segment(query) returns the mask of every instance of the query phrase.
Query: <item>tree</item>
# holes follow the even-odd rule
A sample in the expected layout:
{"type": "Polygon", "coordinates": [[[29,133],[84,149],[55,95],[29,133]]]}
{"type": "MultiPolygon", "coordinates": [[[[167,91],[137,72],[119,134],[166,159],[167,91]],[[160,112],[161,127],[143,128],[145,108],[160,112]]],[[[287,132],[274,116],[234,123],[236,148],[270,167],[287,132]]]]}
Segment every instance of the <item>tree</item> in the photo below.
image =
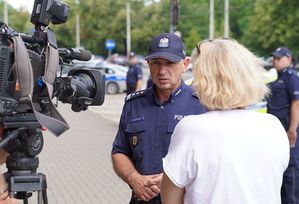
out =
{"type": "Polygon", "coordinates": [[[204,0],[183,0],[185,1],[180,1],[180,15],[179,13],[180,18],[178,24],[175,29],[176,30],[180,31],[182,34],[182,39],[185,45],[185,50],[187,55],[191,55],[191,53],[197,42],[208,37],[209,27],[209,6],[208,1],[204,0]]]}
{"type": "MultiPolygon", "coordinates": [[[[34,27],[30,22],[30,15],[26,9],[25,8],[21,8],[18,10],[15,9],[9,5],[8,6],[8,26],[15,30],[15,31],[23,33],[27,33],[31,34],[34,27]]],[[[3,21],[3,3],[1,3],[0,6],[0,21],[3,21]]]]}
{"type": "Polygon", "coordinates": [[[149,5],[145,6],[143,3],[139,5],[134,4],[131,9],[132,13],[131,19],[132,21],[131,27],[132,29],[132,50],[134,50],[141,54],[147,54],[148,50],[148,45],[150,41],[153,36],[164,32],[168,32],[169,26],[169,11],[170,7],[169,6],[168,1],[163,0],[158,3],[154,2],[149,5]]]}
{"type": "MultiPolygon", "coordinates": [[[[81,45],[85,48],[90,50],[96,54],[106,55],[107,51],[105,47],[105,43],[106,39],[114,39],[116,43],[116,48],[112,51],[122,54],[126,54],[126,2],[122,0],[108,0],[104,1],[92,0],[88,0],[80,1],[79,5],[75,5],[74,0],[68,0],[68,4],[72,10],[71,11],[70,16],[66,24],[55,26],[55,30],[58,37],[59,45],[67,46],[74,46],[75,38],[75,14],[78,13],[80,14],[81,45]],[[84,13],[84,19],[82,17],[84,13]]],[[[168,18],[162,15],[166,5],[167,0],[162,0],[159,2],[153,2],[149,5],[145,5],[144,2],[131,0],[130,2],[131,8],[131,18],[132,50],[142,54],[146,53],[148,48],[148,43],[153,35],[162,32],[167,32],[164,25],[168,25],[168,18]]],[[[166,16],[169,16],[168,11],[166,16]]]]}
{"type": "Polygon", "coordinates": [[[298,52],[299,48],[299,27],[297,26],[299,19],[299,0],[290,0],[286,1],[282,0],[257,0],[255,8],[255,13],[251,16],[250,21],[249,29],[250,37],[249,35],[250,42],[256,50],[265,55],[269,55],[276,48],[283,45],[289,47],[292,51],[298,52]]]}
{"type": "MultiPolygon", "coordinates": [[[[81,45],[95,54],[107,55],[108,52],[105,47],[105,41],[113,38],[116,42],[116,48],[112,51],[126,55],[126,3],[129,2],[131,7],[131,47],[134,52],[141,54],[146,54],[148,50],[148,43],[154,35],[165,32],[169,32],[170,18],[170,0],[162,0],[158,1],[150,0],[80,0],[78,5],[74,0],[65,0],[70,7],[70,13],[69,18],[65,24],[57,25],[48,25],[55,31],[57,38],[59,47],[75,47],[75,18],[76,14],[80,14],[80,23],[81,45]]],[[[296,53],[299,49],[299,28],[297,25],[299,18],[299,0],[230,0],[230,36],[246,46],[260,55],[268,55],[277,47],[283,45],[287,46],[296,53]]],[[[198,41],[208,38],[209,32],[209,0],[180,0],[180,19],[174,30],[179,30],[182,34],[182,38],[185,43],[187,54],[190,55],[193,48],[198,41]]],[[[28,12],[20,10],[18,12],[9,6],[9,12],[10,26],[19,32],[31,33],[33,26],[30,22],[30,16],[28,12]]],[[[224,0],[215,0],[215,37],[219,37],[223,36],[224,0]]],[[[0,3],[0,13],[2,12],[0,3]]]]}
{"type": "MultiPolygon", "coordinates": [[[[189,55],[196,42],[208,38],[209,34],[209,1],[205,0],[185,0],[180,2],[180,20],[177,29],[183,33],[183,40],[189,39],[185,42],[187,51],[189,55]]],[[[255,0],[230,0],[230,36],[236,39],[242,43],[246,42],[245,36],[248,26],[249,22],[249,18],[252,14],[254,10],[254,4],[255,0]]],[[[215,37],[222,37],[224,33],[224,0],[215,0],[215,31],[215,37]]]]}

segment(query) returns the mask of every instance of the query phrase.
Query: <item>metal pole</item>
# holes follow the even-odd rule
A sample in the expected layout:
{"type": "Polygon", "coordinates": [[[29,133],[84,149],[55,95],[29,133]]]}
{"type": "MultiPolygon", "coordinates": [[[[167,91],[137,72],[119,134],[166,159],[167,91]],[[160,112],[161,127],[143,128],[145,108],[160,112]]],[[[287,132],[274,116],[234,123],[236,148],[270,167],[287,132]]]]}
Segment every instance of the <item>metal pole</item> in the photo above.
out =
{"type": "Polygon", "coordinates": [[[4,8],[3,6],[4,12],[3,10],[4,14],[3,19],[5,24],[8,25],[8,11],[7,4],[6,0],[4,0],[3,2],[4,4],[4,8]]]}
{"type": "Polygon", "coordinates": [[[225,0],[224,11],[224,37],[227,38],[229,37],[229,0],[225,0]]]}
{"type": "Polygon", "coordinates": [[[126,48],[127,46],[127,56],[128,58],[131,51],[131,23],[130,12],[131,14],[130,9],[130,5],[131,4],[127,3],[127,19],[126,24],[127,38],[126,42],[127,44],[126,48]]]}
{"type": "Polygon", "coordinates": [[[209,38],[210,40],[214,39],[214,0],[210,0],[210,12],[209,27],[209,38]]]}
{"type": "Polygon", "coordinates": [[[79,9],[78,9],[80,5],[79,6],[80,2],[81,1],[77,0],[75,2],[77,6],[76,17],[75,15],[76,30],[76,47],[79,48],[81,47],[80,42],[80,16],[78,12],[79,12],[79,9]]]}
{"type": "Polygon", "coordinates": [[[76,15],[76,47],[79,48],[80,48],[80,17],[78,13],[76,15]]]}
{"type": "Polygon", "coordinates": [[[170,0],[171,5],[170,6],[170,27],[169,32],[172,33],[174,32],[173,17],[173,10],[174,4],[173,0],[170,0]]]}

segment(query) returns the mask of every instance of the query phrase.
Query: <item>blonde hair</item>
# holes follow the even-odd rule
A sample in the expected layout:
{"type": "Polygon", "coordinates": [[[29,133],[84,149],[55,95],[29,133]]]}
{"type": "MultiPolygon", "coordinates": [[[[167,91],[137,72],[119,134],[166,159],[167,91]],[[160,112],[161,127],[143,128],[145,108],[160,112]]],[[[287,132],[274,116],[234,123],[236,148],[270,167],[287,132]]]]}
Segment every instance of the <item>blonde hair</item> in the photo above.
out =
{"type": "Polygon", "coordinates": [[[191,57],[192,68],[194,75],[194,87],[197,92],[201,102],[204,105],[210,110],[224,110],[242,108],[255,103],[263,99],[268,92],[268,89],[264,83],[262,78],[264,70],[262,66],[264,62],[235,40],[221,39],[216,39],[212,41],[204,41],[197,46],[194,50],[191,57]]]}

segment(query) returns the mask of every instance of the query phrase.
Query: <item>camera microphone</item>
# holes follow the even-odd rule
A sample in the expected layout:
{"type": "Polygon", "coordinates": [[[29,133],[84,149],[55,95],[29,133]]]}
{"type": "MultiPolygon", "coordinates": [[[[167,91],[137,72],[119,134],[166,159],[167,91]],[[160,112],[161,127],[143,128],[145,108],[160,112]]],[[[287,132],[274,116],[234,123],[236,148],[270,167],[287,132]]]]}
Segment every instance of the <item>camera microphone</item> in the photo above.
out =
{"type": "Polygon", "coordinates": [[[82,49],[72,48],[58,48],[59,55],[66,58],[73,60],[73,59],[81,61],[87,61],[91,59],[92,55],[90,51],[82,49]]]}

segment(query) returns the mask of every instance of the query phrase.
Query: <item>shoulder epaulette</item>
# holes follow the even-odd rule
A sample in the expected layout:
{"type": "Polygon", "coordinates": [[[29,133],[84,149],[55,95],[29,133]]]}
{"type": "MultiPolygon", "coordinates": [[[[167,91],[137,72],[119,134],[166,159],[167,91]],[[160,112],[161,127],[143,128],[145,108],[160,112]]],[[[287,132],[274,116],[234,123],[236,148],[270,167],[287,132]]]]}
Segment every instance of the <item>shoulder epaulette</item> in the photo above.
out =
{"type": "Polygon", "coordinates": [[[293,71],[289,69],[288,68],[287,73],[290,75],[294,74],[293,73],[293,71]]]}
{"type": "Polygon", "coordinates": [[[287,71],[286,71],[288,75],[294,75],[298,76],[298,71],[292,68],[287,68],[287,71]]]}
{"type": "Polygon", "coordinates": [[[137,91],[128,95],[125,99],[125,102],[129,101],[129,100],[143,96],[147,94],[151,91],[151,88],[147,88],[149,89],[145,89],[143,90],[137,91]]]}

